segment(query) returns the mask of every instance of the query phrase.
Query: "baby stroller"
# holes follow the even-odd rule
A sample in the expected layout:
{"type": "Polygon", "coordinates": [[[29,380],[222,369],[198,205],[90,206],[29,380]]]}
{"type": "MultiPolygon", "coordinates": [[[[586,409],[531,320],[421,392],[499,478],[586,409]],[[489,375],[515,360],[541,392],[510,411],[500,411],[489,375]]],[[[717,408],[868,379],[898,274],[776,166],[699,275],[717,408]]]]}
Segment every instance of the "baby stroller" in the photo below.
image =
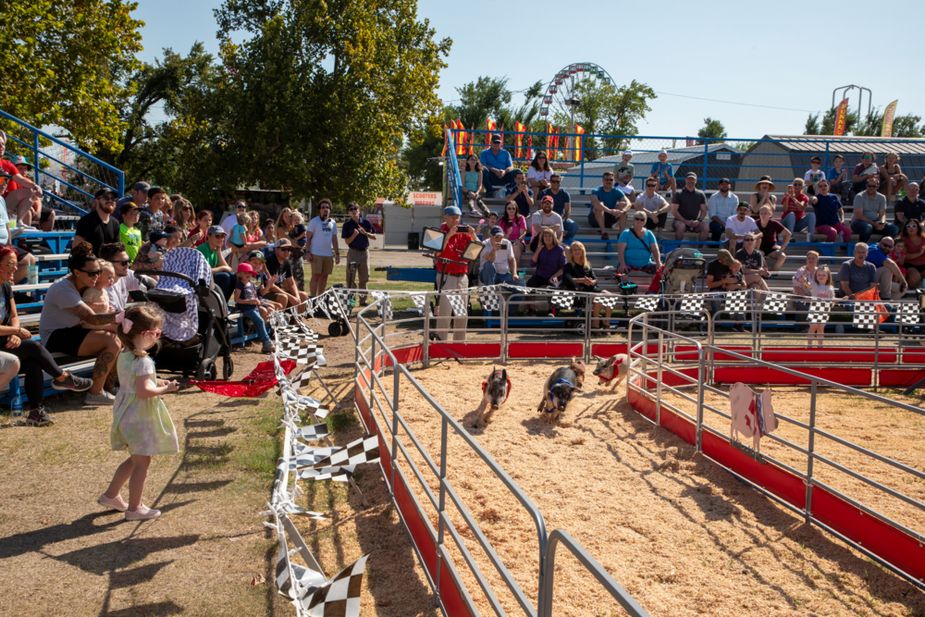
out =
{"type": "Polygon", "coordinates": [[[158,305],[165,311],[165,317],[161,344],[154,357],[159,371],[180,373],[187,378],[191,373],[198,379],[213,380],[218,378],[217,358],[220,354],[223,360],[222,379],[229,379],[234,370],[229,335],[228,307],[222,292],[213,286],[211,271],[203,255],[193,248],[180,247],[169,251],[164,257],[162,270],[144,272],[158,277],[157,287],[145,293],[145,299],[158,305]]]}
{"type": "Polygon", "coordinates": [[[664,266],[661,272],[661,293],[668,295],[690,293],[694,291],[699,278],[703,275],[706,263],[705,259],[699,250],[688,248],[677,248],[669,253],[666,257],[664,266]]]}

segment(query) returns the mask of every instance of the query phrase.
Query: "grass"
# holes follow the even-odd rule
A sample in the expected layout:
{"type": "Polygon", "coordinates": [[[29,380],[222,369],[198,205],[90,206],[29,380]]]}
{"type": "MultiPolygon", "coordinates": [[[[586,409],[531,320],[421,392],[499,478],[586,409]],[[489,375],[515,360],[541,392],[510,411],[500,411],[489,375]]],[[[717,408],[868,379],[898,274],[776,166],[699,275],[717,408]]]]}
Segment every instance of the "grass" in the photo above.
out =
{"type": "Polygon", "coordinates": [[[237,446],[231,458],[234,466],[256,474],[266,479],[268,483],[272,481],[275,471],[278,458],[281,453],[281,446],[279,437],[280,429],[279,418],[281,414],[279,400],[274,397],[258,404],[255,415],[247,419],[241,429],[246,434],[237,446]]]}

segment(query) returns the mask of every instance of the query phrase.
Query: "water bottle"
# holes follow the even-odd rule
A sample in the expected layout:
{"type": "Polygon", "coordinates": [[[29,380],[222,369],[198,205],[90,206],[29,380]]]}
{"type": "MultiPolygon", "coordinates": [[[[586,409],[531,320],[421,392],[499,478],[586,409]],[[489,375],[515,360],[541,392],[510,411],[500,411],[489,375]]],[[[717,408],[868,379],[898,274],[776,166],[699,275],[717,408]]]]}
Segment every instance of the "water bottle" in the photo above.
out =
{"type": "Polygon", "coordinates": [[[37,263],[33,263],[28,266],[27,274],[28,280],[28,284],[34,285],[39,283],[39,269],[37,263]]]}
{"type": "Polygon", "coordinates": [[[18,378],[14,378],[9,387],[11,396],[11,415],[14,417],[21,417],[23,414],[23,406],[22,393],[18,378]]]}

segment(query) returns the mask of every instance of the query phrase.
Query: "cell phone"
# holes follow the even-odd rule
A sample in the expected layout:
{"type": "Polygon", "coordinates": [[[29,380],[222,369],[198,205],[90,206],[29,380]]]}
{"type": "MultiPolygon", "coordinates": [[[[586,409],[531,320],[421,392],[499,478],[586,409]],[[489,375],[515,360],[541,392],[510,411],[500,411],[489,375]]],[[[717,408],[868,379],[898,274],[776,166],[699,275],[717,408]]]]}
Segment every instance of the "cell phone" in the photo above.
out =
{"type": "Polygon", "coordinates": [[[470,228],[468,225],[467,225],[461,224],[463,225],[458,225],[456,229],[459,232],[468,232],[470,228]]]}

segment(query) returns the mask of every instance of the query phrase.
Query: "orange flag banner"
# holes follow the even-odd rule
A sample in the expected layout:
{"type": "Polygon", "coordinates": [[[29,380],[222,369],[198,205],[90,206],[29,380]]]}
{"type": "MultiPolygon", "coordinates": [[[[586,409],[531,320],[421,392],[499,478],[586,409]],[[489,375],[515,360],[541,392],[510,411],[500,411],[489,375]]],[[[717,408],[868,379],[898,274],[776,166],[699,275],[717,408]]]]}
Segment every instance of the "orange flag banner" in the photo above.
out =
{"type": "Polygon", "coordinates": [[[583,156],[583,135],[585,131],[582,126],[575,124],[575,130],[576,136],[574,142],[574,147],[573,158],[574,162],[579,162],[583,156]]]}
{"type": "Polygon", "coordinates": [[[889,314],[885,305],[879,302],[880,298],[878,287],[872,287],[871,289],[855,294],[855,299],[862,301],[875,301],[878,303],[874,305],[874,310],[878,315],[878,320],[880,324],[887,320],[889,314]]]}
{"type": "Polygon", "coordinates": [[[893,100],[885,109],[882,122],[881,133],[881,137],[892,137],[893,123],[898,102],[898,100],[893,100]]]}
{"type": "Polygon", "coordinates": [[[833,135],[836,136],[841,136],[845,135],[847,122],[848,102],[847,97],[841,101],[836,110],[835,121],[833,135]]]}
{"type": "Polygon", "coordinates": [[[497,126],[496,121],[489,118],[486,121],[486,126],[487,132],[485,137],[485,141],[486,145],[490,145],[490,141],[492,133],[496,132],[497,126]]]}
{"type": "Polygon", "coordinates": [[[523,133],[526,127],[521,122],[517,121],[515,123],[515,149],[514,147],[515,158],[525,158],[525,155],[523,145],[524,142],[523,137],[523,133]]]}
{"type": "Polygon", "coordinates": [[[456,119],[456,127],[457,131],[455,135],[456,147],[456,152],[457,156],[462,156],[466,154],[465,145],[465,128],[461,120],[456,119]]]}

